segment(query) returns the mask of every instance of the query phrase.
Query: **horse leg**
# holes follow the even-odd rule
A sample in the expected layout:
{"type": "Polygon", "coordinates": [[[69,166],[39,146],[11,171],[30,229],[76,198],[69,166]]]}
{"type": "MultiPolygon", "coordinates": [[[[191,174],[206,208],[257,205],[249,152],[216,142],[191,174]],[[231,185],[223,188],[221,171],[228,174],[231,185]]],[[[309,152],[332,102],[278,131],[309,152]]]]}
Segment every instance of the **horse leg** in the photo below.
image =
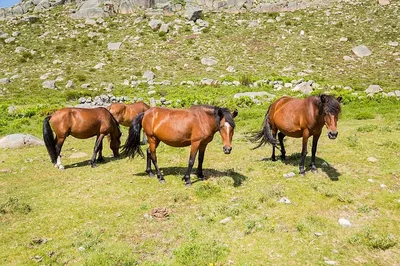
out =
{"type": "MultiPolygon", "coordinates": [[[[275,145],[272,145],[272,154],[271,159],[272,161],[276,161],[275,150],[276,146],[275,148],[275,145]]],[[[277,130],[272,129],[272,134],[274,138],[275,140],[277,135],[277,130]]]]}
{"type": "MultiPolygon", "coordinates": [[[[183,178],[185,180],[185,184],[186,186],[190,186],[191,184],[190,178],[190,174],[192,170],[195,160],[197,152],[199,149],[199,143],[192,143],[191,145],[191,149],[188,163],[188,167],[185,174],[183,178]]],[[[204,152],[203,155],[204,156],[204,152]]],[[[204,159],[204,157],[202,158],[204,159]]]]}
{"type": "Polygon", "coordinates": [[[206,146],[203,148],[204,147],[200,147],[198,157],[198,167],[196,173],[197,176],[200,181],[204,180],[203,169],[203,164],[205,152],[206,146]]]}
{"type": "Polygon", "coordinates": [[[312,149],[312,154],[310,167],[312,172],[315,173],[317,172],[317,168],[315,164],[317,147],[318,142],[320,135],[315,135],[313,136],[312,149]]]}
{"type": "Polygon", "coordinates": [[[97,162],[104,162],[105,160],[102,154],[103,144],[103,143],[101,140],[98,150],[98,155],[97,162]]]}
{"type": "Polygon", "coordinates": [[[147,154],[146,159],[147,160],[146,167],[146,172],[148,173],[150,177],[154,177],[154,174],[151,169],[151,162],[152,162],[150,150],[148,147],[146,154],[147,154]]]}
{"type": "Polygon", "coordinates": [[[300,171],[300,175],[305,175],[305,172],[304,163],[307,152],[307,146],[308,138],[309,138],[308,134],[303,133],[302,144],[301,161],[299,167],[300,171]]]}
{"type": "Polygon", "coordinates": [[[284,143],[283,140],[285,136],[282,132],[279,132],[278,134],[279,144],[280,142],[281,154],[281,159],[284,160],[286,159],[286,151],[284,147],[284,143]]]}
{"type": "Polygon", "coordinates": [[[155,139],[149,139],[149,144],[150,156],[154,166],[160,183],[165,183],[165,180],[158,166],[156,153],[156,149],[160,142],[159,140],[155,139]]]}
{"type": "Polygon", "coordinates": [[[63,144],[65,140],[65,138],[60,138],[56,137],[56,145],[55,147],[57,156],[57,160],[55,165],[54,166],[59,169],[64,169],[64,167],[61,163],[61,155],[60,155],[63,144]]]}
{"type": "Polygon", "coordinates": [[[94,150],[92,157],[90,161],[90,164],[92,168],[96,166],[95,162],[97,155],[98,151],[99,153],[100,146],[102,146],[102,141],[104,137],[104,135],[102,134],[97,137],[95,145],[94,150]]]}

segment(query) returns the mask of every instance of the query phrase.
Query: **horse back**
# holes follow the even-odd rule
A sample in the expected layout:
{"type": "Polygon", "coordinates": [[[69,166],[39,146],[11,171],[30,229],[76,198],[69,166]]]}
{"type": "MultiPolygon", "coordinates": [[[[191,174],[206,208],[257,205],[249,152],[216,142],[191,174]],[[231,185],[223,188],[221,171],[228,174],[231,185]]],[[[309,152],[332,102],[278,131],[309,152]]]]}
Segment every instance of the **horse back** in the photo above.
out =
{"type": "Polygon", "coordinates": [[[62,108],[54,113],[51,117],[50,121],[51,125],[57,136],[62,136],[67,137],[69,134],[77,138],[89,138],[96,135],[103,134],[109,134],[114,127],[116,126],[111,114],[104,108],[94,108],[90,109],[82,108],[62,108]]]}
{"type": "Polygon", "coordinates": [[[194,110],[190,109],[171,109],[159,107],[154,107],[145,112],[143,119],[142,125],[148,137],[154,137],[170,146],[179,147],[189,146],[194,141],[201,141],[206,138],[211,137],[205,135],[202,125],[206,117],[194,110]]]}
{"type": "Polygon", "coordinates": [[[311,132],[320,130],[315,128],[320,126],[317,125],[318,107],[315,101],[314,97],[310,97],[303,99],[294,98],[285,96],[279,99],[271,106],[270,113],[270,122],[272,127],[277,129],[287,136],[294,137],[303,137],[303,131],[307,129],[311,132]]]}

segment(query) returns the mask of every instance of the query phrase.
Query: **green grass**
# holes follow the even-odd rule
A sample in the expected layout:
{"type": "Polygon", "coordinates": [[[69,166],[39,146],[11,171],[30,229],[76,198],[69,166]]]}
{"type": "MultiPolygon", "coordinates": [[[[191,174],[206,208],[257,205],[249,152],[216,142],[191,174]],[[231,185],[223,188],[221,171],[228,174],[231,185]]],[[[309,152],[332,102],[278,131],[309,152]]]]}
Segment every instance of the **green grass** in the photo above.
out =
{"type": "MultiPolygon", "coordinates": [[[[74,27],[80,22],[64,16],[68,12],[61,7],[53,10],[49,18],[41,17],[41,23],[10,25],[0,21],[3,32],[21,31],[17,44],[0,45],[0,77],[21,76],[8,84],[0,86],[0,136],[15,133],[27,133],[41,137],[43,118],[60,107],[77,104],[77,98],[109,94],[100,87],[101,82],[114,83],[113,95],[143,98],[148,103],[151,97],[165,97],[172,102],[171,107],[188,107],[194,103],[218,105],[238,109],[232,155],[223,155],[221,138],[217,134],[206,150],[204,164],[206,180],[201,182],[192,174],[193,187],[186,188],[182,180],[187,166],[189,148],[177,149],[161,144],[157,150],[159,164],[167,183],[163,185],[145,174],[145,159],[112,159],[107,141],[104,146],[105,163],[93,169],[88,165],[95,139],[81,140],[68,137],[62,150],[64,171],[53,168],[44,146],[1,150],[0,158],[0,265],[241,265],[324,265],[326,260],[334,260],[340,265],[395,265],[400,263],[400,200],[399,177],[400,118],[397,99],[380,97],[368,98],[362,91],[372,84],[379,84],[387,92],[399,89],[396,49],[386,44],[397,39],[399,3],[392,1],[390,8],[378,7],[375,1],[363,1],[362,5],[346,5],[328,7],[332,16],[326,17],[324,8],[286,13],[280,22],[266,23],[267,19],[280,14],[205,14],[204,19],[210,22],[210,29],[195,37],[191,36],[190,26],[183,24],[175,36],[170,33],[161,36],[147,25],[149,18],[135,25],[136,16],[107,17],[108,29],[86,26],[85,30],[74,27]],[[343,97],[342,112],[338,123],[339,139],[329,140],[324,129],[317,150],[317,174],[307,173],[304,178],[298,175],[301,146],[300,139],[285,139],[288,160],[272,162],[270,145],[251,151],[255,145],[246,140],[249,133],[259,130],[270,102],[255,104],[249,98],[233,99],[235,93],[250,91],[266,91],[279,97],[283,95],[302,96],[287,89],[275,92],[272,85],[248,86],[259,79],[287,82],[300,79],[299,72],[309,73],[305,80],[312,79],[323,87],[312,94],[324,92],[343,97]],[[151,69],[156,73],[158,82],[167,79],[174,83],[170,86],[155,85],[156,94],[149,97],[146,83],[133,88],[120,84],[135,74],[140,81],[142,73],[151,69]],[[225,81],[239,81],[241,86],[180,86],[180,81],[199,81],[205,77],[225,81]],[[352,55],[351,48],[362,43],[374,52],[370,57],[348,62],[342,59],[344,55],[352,55]],[[43,90],[40,76],[50,72],[49,80],[62,75],[65,81],[57,82],[58,90],[43,90]],[[207,72],[199,59],[211,55],[219,61],[212,72],[207,72]],[[149,216],[154,208],[167,208],[170,213],[167,219],[156,219],[149,216]],[[237,20],[261,20],[260,28],[251,29],[238,25],[237,20]],[[107,51],[107,43],[121,41],[128,35],[132,37],[126,40],[119,51],[107,51]],[[14,50],[18,45],[37,51],[34,55],[23,53],[15,56],[14,50]],[[344,229],[337,223],[340,217],[348,219],[353,226],[344,229]],[[69,157],[77,151],[86,152],[88,157],[74,159],[69,157]],[[64,89],[68,79],[75,81],[76,89],[64,89]],[[225,69],[232,64],[238,72],[228,74],[225,69]],[[106,64],[101,70],[92,69],[99,61],[106,64]],[[91,83],[91,90],[80,89],[82,83],[91,83]],[[291,204],[278,203],[282,197],[290,198],[291,204]],[[92,39],[87,36],[90,30],[101,35],[92,39]],[[282,176],[290,171],[297,175],[287,179],[282,176]],[[344,43],[338,42],[343,35],[350,39],[344,43]],[[368,162],[367,157],[376,157],[377,163],[368,162]],[[232,219],[226,224],[219,223],[228,216],[232,219]],[[51,32],[48,37],[37,38],[47,31],[51,32]],[[344,86],[352,87],[353,91],[342,90],[344,86]],[[57,58],[64,63],[52,65],[57,58]],[[300,38],[299,31],[305,30],[305,36],[300,38]],[[78,31],[74,36],[69,35],[73,29],[78,31]]],[[[177,17],[167,17],[165,21],[173,22],[177,17]]],[[[123,142],[127,135],[127,129],[123,127],[123,142]]],[[[305,165],[311,160],[309,151],[305,165]]]]}

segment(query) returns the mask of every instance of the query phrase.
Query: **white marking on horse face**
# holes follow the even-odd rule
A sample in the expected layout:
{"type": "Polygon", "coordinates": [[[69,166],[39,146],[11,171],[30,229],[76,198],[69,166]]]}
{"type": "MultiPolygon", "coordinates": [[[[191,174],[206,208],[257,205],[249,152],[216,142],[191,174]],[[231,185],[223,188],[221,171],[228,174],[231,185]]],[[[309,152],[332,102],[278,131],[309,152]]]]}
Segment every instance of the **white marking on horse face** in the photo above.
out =
{"type": "Polygon", "coordinates": [[[230,135],[230,131],[232,127],[231,126],[228,122],[225,122],[224,124],[226,128],[227,135],[229,136],[230,135]]]}

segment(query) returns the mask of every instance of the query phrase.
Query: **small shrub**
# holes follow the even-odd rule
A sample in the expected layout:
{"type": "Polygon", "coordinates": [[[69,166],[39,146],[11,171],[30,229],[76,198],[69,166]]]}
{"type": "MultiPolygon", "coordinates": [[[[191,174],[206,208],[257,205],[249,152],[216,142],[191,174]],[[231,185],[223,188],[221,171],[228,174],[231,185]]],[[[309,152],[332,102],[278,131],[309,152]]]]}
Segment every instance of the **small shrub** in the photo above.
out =
{"type": "Polygon", "coordinates": [[[355,115],[355,119],[360,120],[364,120],[373,119],[376,117],[372,114],[367,112],[361,112],[363,113],[359,113],[355,115]]]}
{"type": "Polygon", "coordinates": [[[248,85],[252,84],[252,80],[250,75],[246,74],[245,74],[241,76],[240,75],[239,82],[242,84],[240,85],[246,86],[250,86],[248,85]]]}
{"type": "Polygon", "coordinates": [[[370,132],[374,131],[377,127],[376,125],[365,125],[367,126],[362,126],[357,129],[358,132],[370,132]]]}
{"type": "Polygon", "coordinates": [[[366,228],[366,229],[352,236],[348,240],[350,244],[355,245],[362,245],[374,248],[375,249],[386,250],[390,248],[395,246],[397,243],[397,239],[393,236],[395,235],[384,233],[379,233],[374,230],[370,228],[366,228]]]}
{"type": "Polygon", "coordinates": [[[200,186],[196,187],[196,195],[201,198],[206,198],[216,194],[220,192],[221,190],[221,188],[209,182],[203,182],[200,186]]]}
{"type": "Polygon", "coordinates": [[[358,141],[359,143],[358,137],[355,135],[347,137],[347,145],[350,147],[354,147],[358,146],[358,141]]]}
{"type": "Polygon", "coordinates": [[[193,242],[186,243],[177,248],[174,252],[175,257],[176,255],[176,260],[179,265],[212,265],[215,263],[220,262],[230,253],[227,247],[215,241],[210,242],[203,242],[199,243],[193,242]]]}
{"type": "Polygon", "coordinates": [[[32,211],[30,205],[22,202],[17,198],[13,197],[10,197],[8,200],[0,205],[0,214],[11,214],[17,212],[25,214],[27,214],[32,211]]]}

